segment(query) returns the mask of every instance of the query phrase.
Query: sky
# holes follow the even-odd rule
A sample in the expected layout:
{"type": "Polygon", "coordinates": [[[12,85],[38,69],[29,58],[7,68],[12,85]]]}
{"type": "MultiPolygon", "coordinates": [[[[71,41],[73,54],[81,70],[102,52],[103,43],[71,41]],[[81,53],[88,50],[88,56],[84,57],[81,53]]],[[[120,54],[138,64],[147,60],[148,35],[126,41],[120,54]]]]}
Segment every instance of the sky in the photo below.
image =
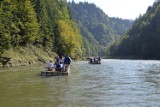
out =
{"type": "MultiPolygon", "coordinates": [[[[74,1],[77,3],[80,1],[82,2],[86,1],[90,3],[94,3],[95,5],[101,9],[110,17],[118,17],[124,19],[136,19],[140,14],[143,15],[146,11],[148,7],[148,6],[152,6],[155,0],[73,0],[74,1]]],[[[71,0],[66,0],[69,1],[73,1],[71,0]]]]}

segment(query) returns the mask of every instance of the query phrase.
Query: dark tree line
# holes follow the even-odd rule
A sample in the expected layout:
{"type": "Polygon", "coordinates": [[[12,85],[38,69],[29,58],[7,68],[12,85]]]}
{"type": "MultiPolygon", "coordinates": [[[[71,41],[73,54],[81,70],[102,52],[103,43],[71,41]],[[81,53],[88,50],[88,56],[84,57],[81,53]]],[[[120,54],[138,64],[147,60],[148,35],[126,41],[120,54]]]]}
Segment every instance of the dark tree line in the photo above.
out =
{"type": "Polygon", "coordinates": [[[124,36],[111,47],[110,51],[110,55],[114,57],[128,57],[132,58],[151,59],[160,59],[160,7],[160,0],[156,0],[153,6],[149,6],[145,14],[142,17],[141,15],[137,18],[132,27],[124,36]]]}

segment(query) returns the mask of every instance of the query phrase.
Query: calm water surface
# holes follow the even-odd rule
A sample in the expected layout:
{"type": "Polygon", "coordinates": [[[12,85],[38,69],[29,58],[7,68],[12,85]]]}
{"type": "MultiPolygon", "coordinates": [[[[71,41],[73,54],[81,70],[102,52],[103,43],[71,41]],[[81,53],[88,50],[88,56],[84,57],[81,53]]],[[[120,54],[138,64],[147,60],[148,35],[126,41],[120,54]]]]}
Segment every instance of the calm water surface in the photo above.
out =
{"type": "Polygon", "coordinates": [[[44,68],[40,66],[17,67],[1,69],[0,67],[0,107],[57,107],[55,106],[62,107],[77,107],[85,106],[90,107],[119,106],[124,107],[146,106],[151,106],[156,107],[160,106],[160,61],[156,61],[152,60],[151,61],[137,60],[113,60],[110,59],[106,60],[102,60],[102,64],[98,65],[92,65],[85,61],[75,62],[71,69],[71,73],[69,76],[45,77],[40,76],[40,73],[44,68]]]}

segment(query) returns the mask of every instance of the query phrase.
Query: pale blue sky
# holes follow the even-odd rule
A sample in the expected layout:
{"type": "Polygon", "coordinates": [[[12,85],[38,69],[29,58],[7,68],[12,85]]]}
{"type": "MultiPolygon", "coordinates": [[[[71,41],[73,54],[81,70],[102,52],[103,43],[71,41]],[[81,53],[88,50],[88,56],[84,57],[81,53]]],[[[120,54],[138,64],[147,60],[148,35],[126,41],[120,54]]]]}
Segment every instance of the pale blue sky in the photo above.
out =
{"type": "MultiPolygon", "coordinates": [[[[153,4],[155,0],[72,0],[75,1],[77,4],[77,2],[82,1],[82,2],[87,1],[87,2],[96,4],[96,6],[97,6],[103,10],[107,15],[108,13],[108,16],[113,17],[117,17],[125,19],[134,19],[140,15],[140,14],[144,14],[146,12],[147,8],[153,4]]],[[[69,1],[73,1],[71,0],[66,0],[69,1]]]]}

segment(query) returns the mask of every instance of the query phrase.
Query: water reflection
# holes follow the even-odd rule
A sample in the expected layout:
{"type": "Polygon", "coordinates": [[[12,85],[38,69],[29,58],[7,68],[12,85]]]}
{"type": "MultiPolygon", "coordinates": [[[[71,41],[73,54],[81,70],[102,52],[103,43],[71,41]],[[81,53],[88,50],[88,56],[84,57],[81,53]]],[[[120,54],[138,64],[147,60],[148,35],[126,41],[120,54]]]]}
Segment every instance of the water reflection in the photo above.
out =
{"type": "Polygon", "coordinates": [[[160,62],[158,61],[129,60],[112,60],[110,59],[106,60],[102,60],[102,64],[98,65],[92,65],[87,62],[83,61],[77,62],[73,64],[80,72],[78,72],[71,68],[71,75],[67,76],[57,77],[40,77],[40,72],[44,68],[39,66],[32,67],[28,67],[6,68],[4,69],[0,68],[0,106],[7,107],[17,107],[21,106],[24,107],[28,107],[32,106],[39,107],[67,106],[112,106],[160,106],[160,62]]]}

